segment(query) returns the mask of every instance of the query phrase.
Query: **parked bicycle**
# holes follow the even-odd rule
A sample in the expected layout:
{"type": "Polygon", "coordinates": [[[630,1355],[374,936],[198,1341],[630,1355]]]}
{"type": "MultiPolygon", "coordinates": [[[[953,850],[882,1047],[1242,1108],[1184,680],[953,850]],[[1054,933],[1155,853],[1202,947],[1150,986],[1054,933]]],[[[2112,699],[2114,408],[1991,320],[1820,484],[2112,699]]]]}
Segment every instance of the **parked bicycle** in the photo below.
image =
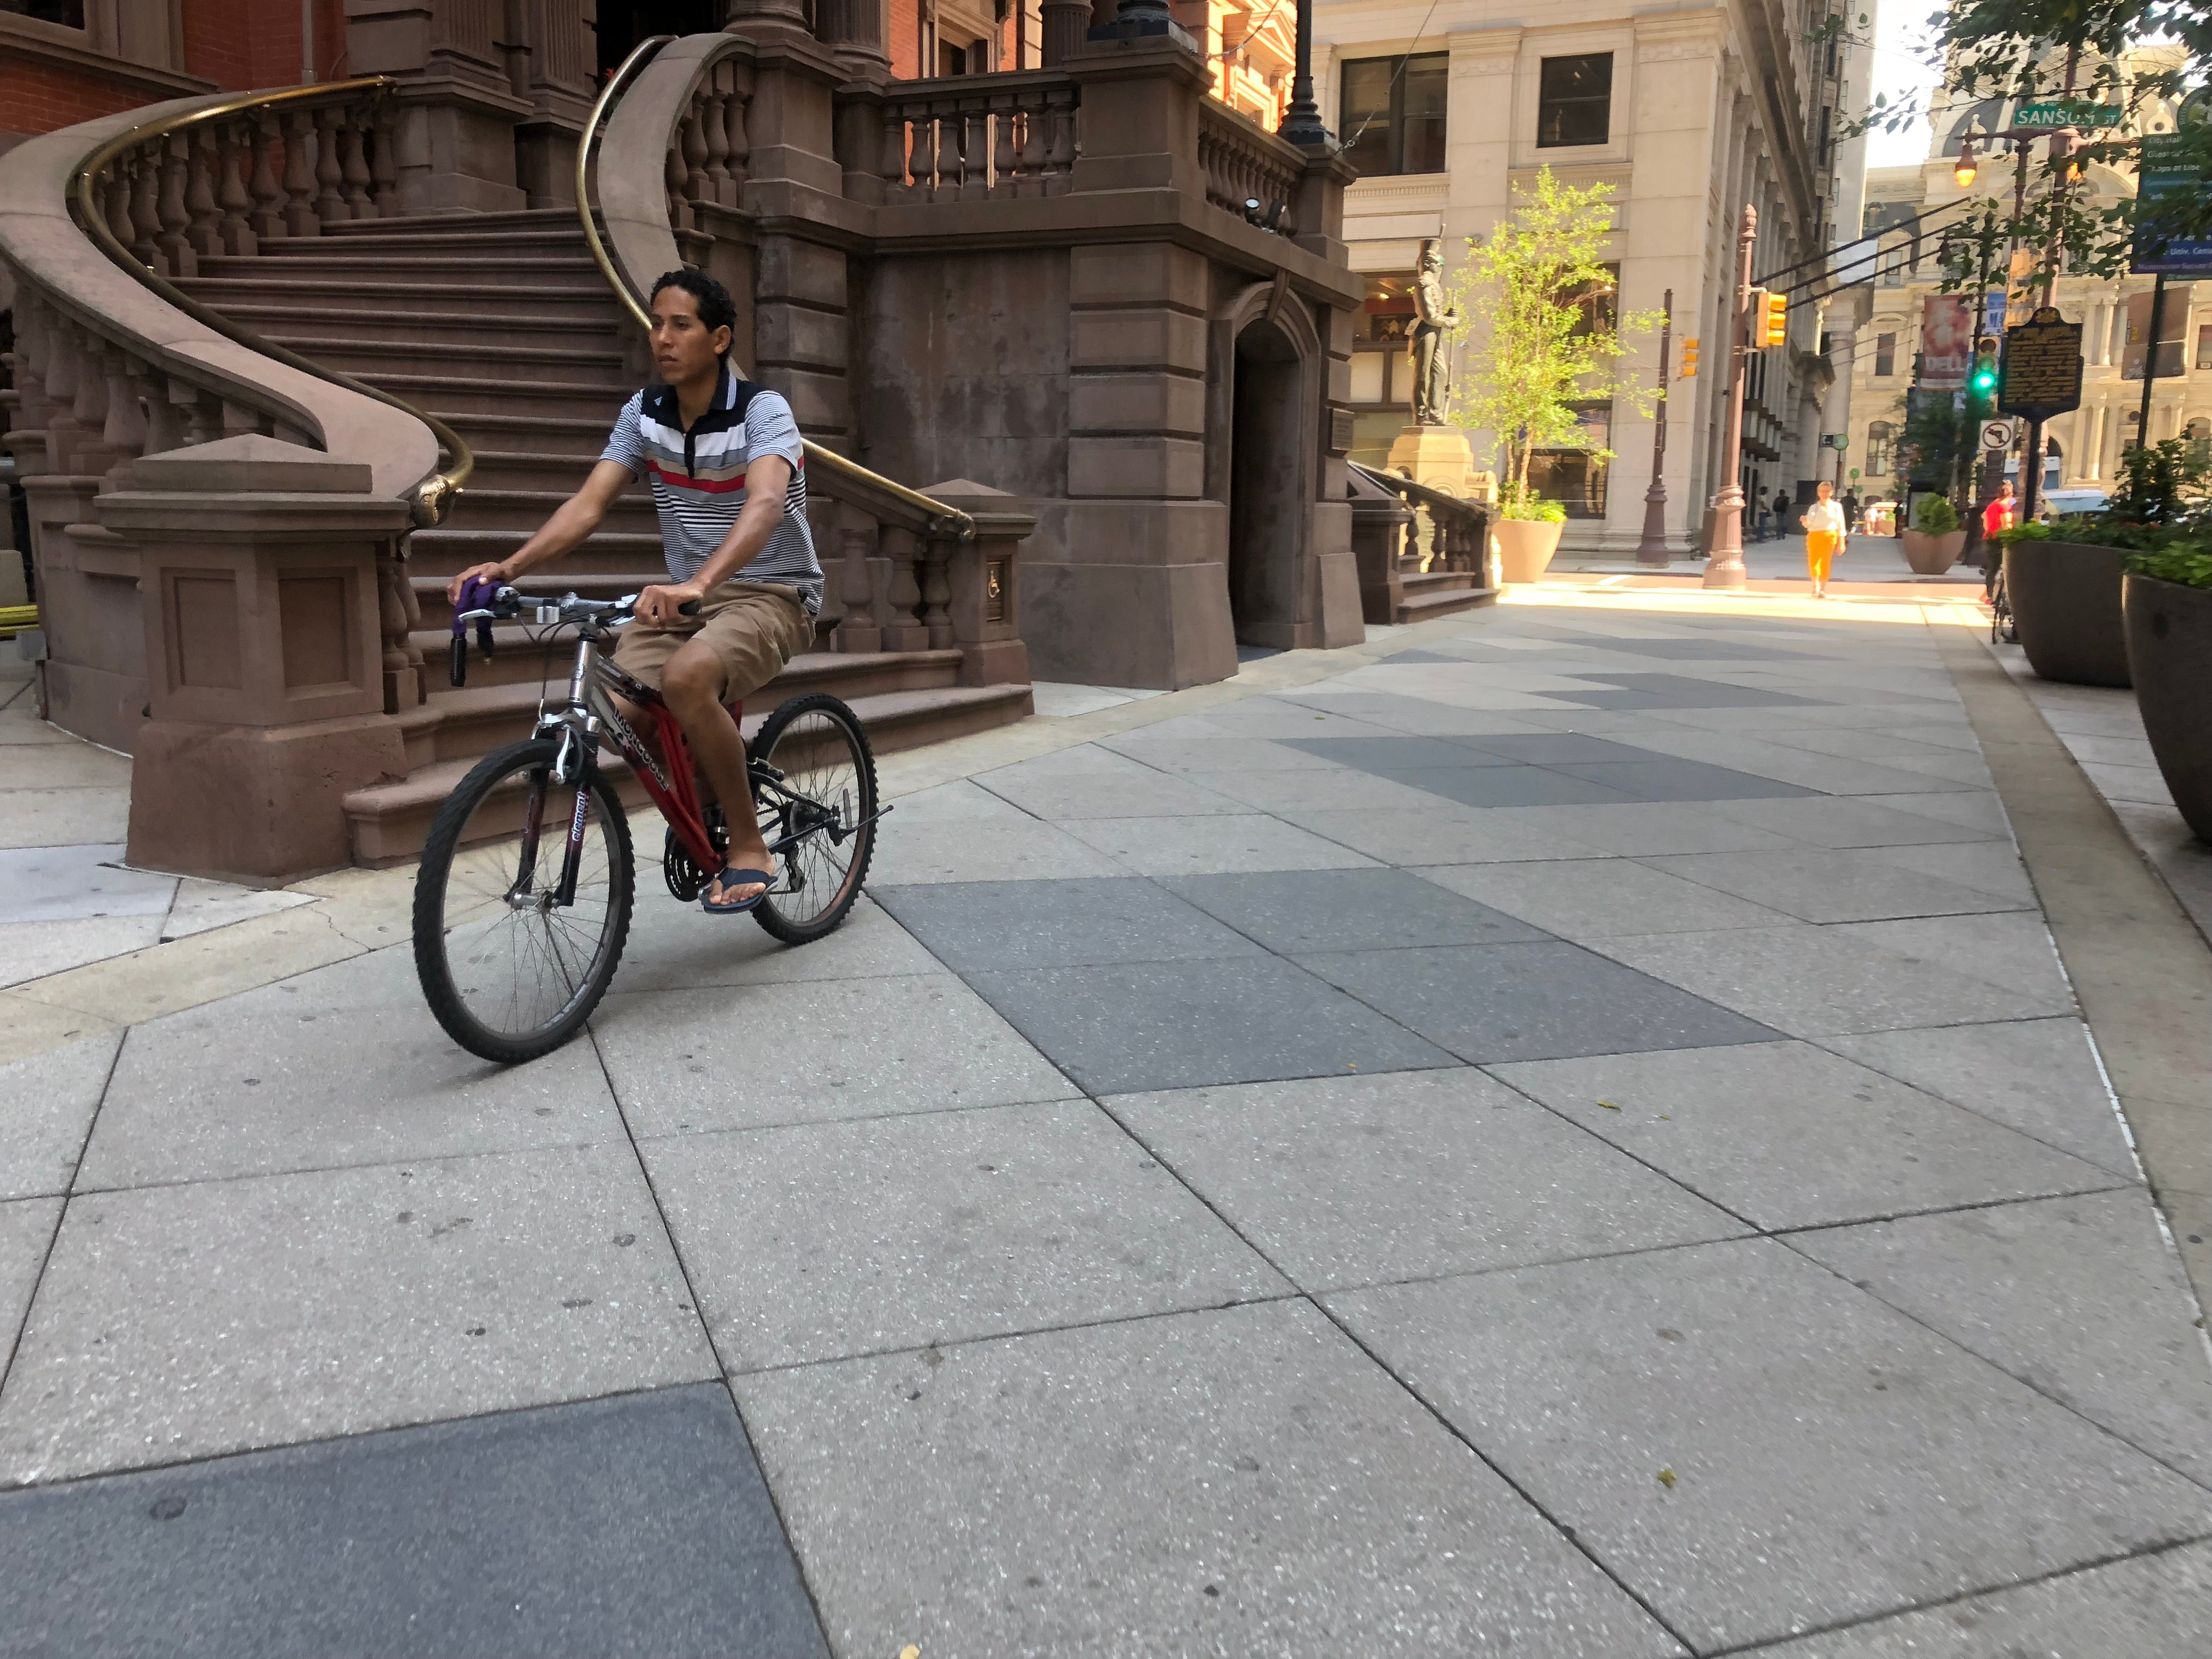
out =
{"type": "MultiPolygon", "coordinates": [[[[533,598],[501,586],[484,605],[456,614],[451,678],[465,683],[470,623],[489,653],[492,623],[529,616],[549,646],[566,626],[578,630],[566,697],[543,704],[533,736],[488,756],[467,775],[441,808],[429,833],[414,894],[413,939],[418,975],[434,1015],[458,1044],[486,1060],[514,1064],[549,1053],[580,1030],[609,987],[626,943],[635,891],[630,825],[613,781],[599,763],[601,742],[610,741],[667,823],[661,861],[667,888],[680,902],[696,901],[722,868],[728,840],[719,806],[704,802],[682,729],[659,695],[603,655],[602,645],[632,617],[636,594],[610,601],[533,598]],[[620,712],[617,696],[641,712],[655,740],[650,749],[620,712]]],[[[879,810],[872,752],[857,717],[838,697],[818,692],[796,696],[775,708],[746,747],[753,798],[778,875],[752,915],[774,938],[795,945],[824,937],[844,921],[866,880],[879,810]]]]}
{"type": "Polygon", "coordinates": [[[1985,601],[1990,611],[1990,642],[2017,643],[2018,632],[2008,592],[2001,549],[1985,546],[1985,556],[1990,562],[1985,570],[1985,601]]]}

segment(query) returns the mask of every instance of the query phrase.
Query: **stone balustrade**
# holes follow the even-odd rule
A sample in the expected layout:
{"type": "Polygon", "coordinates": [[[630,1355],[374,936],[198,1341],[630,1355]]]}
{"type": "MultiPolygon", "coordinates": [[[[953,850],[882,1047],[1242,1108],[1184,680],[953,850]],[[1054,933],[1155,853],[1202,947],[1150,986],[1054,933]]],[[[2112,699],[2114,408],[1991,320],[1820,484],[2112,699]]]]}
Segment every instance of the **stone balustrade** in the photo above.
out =
{"type": "Polygon", "coordinates": [[[1243,217],[1252,217],[1265,228],[1287,236],[1297,234],[1299,196],[1308,164],[1304,153],[1210,97],[1200,106],[1198,150],[1210,204],[1243,217]]]}
{"type": "Polygon", "coordinates": [[[880,163],[874,174],[886,185],[885,199],[901,204],[1054,196],[1068,191],[1076,153],[1079,91],[1063,73],[1046,70],[908,83],[883,101],[880,163]]]}

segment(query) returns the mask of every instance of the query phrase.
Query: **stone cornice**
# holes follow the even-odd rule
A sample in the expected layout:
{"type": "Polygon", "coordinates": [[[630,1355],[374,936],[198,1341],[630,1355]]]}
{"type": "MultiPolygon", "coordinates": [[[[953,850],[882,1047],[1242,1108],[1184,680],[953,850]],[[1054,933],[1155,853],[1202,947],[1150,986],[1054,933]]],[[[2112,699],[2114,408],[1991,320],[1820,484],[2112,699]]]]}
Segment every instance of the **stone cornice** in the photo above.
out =
{"type": "Polygon", "coordinates": [[[0,11],[0,57],[39,63],[104,80],[144,94],[147,101],[216,90],[214,82],[97,52],[69,38],[83,33],[0,11]]]}

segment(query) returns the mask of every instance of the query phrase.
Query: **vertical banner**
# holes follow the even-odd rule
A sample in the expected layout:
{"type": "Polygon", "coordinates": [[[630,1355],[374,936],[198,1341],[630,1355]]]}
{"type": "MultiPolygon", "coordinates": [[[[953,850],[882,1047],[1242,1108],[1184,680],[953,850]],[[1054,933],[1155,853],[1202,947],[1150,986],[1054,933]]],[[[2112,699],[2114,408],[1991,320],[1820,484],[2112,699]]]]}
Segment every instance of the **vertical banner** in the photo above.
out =
{"type": "Polygon", "coordinates": [[[1921,342],[1922,360],[1918,383],[1929,387],[1962,387],[1971,367],[1978,307],[1972,296],[1955,295],[1931,295],[1925,298],[1921,342]]]}

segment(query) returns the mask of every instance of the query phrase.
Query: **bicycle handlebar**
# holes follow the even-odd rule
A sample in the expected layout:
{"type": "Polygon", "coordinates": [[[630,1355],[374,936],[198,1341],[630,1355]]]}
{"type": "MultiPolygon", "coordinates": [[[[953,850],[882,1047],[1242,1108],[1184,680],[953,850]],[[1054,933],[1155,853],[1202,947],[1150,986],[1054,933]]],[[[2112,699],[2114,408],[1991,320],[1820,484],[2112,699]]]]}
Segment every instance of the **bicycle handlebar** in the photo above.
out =
{"type": "MultiPolygon", "coordinates": [[[[573,592],[558,599],[528,596],[508,586],[479,579],[465,584],[453,615],[449,668],[449,681],[454,688],[465,685],[468,624],[476,623],[478,646],[487,661],[493,654],[493,622],[514,620],[529,610],[538,612],[538,620],[546,623],[578,623],[618,625],[633,619],[639,593],[626,594],[611,601],[584,601],[573,592]]],[[[696,617],[702,612],[701,601],[690,600],[677,607],[680,615],[696,617]]]]}

